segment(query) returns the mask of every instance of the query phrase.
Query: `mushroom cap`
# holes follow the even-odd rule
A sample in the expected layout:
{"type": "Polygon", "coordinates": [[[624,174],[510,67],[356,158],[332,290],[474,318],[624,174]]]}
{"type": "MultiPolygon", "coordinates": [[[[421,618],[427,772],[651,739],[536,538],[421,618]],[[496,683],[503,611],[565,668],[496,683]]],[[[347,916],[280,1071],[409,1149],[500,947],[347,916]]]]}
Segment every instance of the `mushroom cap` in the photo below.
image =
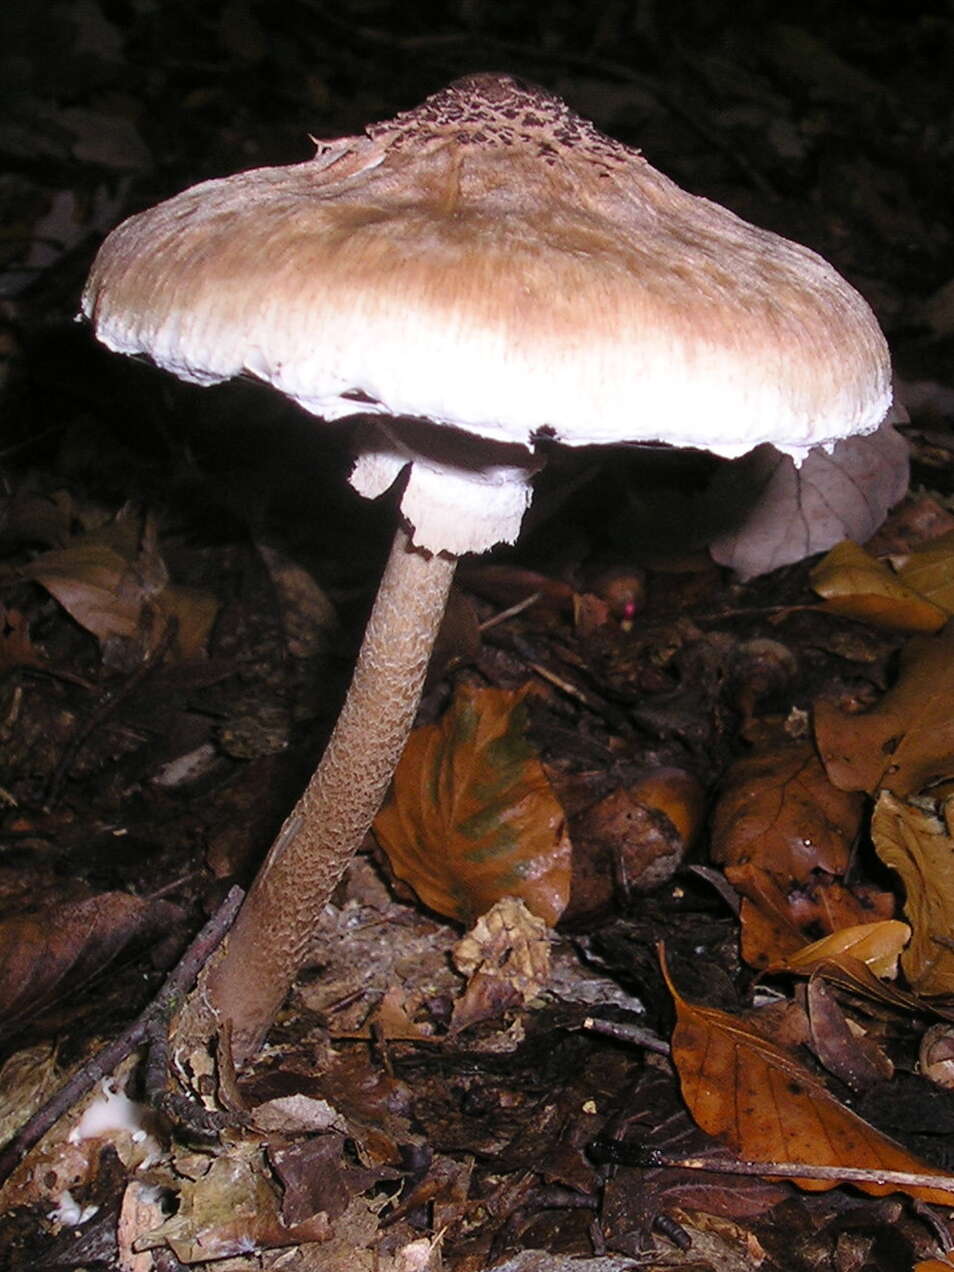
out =
{"type": "MultiPolygon", "coordinates": [[[[632,149],[603,135],[554,96],[504,75],[475,75],[456,82],[396,119],[369,127],[366,135],[320,144],[316,158],[294,166],[260,169],[202,183],[123,223],[105,240],[81,302],[100,339],[115,351],[146,355],[181,378],[206,385],[245,373],[260,378],[325,420],[360,414],[419,418],[528,450],[542,436],[570,445],[648,442],[697,447],[731,458],[767,441],[798,459],[811,447],[877,428],[891,403],[890,366],[885,340],[866,302],[820,256],[681,189],[632,149]]],[[[501,533],[491,512],[470,548],[515,537],[528,495],[522,465],[493,454],[484,467],[470,459],[465,483],[476,513],[510,502],[501,533]]],[[[359,462],[355,483],[366,494],[385,487],[409,457],[439,485],[446,464],[379,438],[359,462]]],[[[406,503],[402,505],[424,546],[459,551],[451,528],[425,528],[406,503]]],[[[454,495],[446,511],[453,526],[464,520],[463,495],[454,495]]]]}

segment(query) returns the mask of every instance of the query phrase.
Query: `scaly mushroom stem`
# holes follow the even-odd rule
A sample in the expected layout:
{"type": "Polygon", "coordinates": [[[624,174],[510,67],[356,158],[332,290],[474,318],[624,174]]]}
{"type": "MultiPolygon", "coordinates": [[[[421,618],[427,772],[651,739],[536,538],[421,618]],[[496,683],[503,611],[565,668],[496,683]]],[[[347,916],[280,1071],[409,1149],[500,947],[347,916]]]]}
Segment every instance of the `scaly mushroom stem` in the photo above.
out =
{"type": "Polygon", "coordinates": [[[205,995],[220,1021],[231,1021],[233,1056],[238,1064],[255,1053],[305,959],[317,920],[380,807],[414,721],[434,640],[444,611],[457,559],[414,551],[404,530],[399,528],[368,624],[347,699],[317,770],[286,821],[254,883],[218,959],[206,977],[205,995]]]}

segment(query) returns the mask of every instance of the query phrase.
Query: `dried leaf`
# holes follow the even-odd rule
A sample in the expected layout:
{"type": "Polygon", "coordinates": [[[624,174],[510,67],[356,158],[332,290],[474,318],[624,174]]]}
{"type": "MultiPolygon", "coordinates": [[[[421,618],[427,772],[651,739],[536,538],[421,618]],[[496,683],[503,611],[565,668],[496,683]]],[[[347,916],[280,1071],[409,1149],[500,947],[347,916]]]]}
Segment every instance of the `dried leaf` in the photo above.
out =
{"type": "Polygon", "coordinates": [[[810,1042],[811,1048],[825,1069],[853,1091],[862,1092],[891,1079],[895,1070],[889,1058],[873,1039],[851,1025],[835,995],[821,976],[813,976],[807,985],[806,1004],[810,1029],[810,1042]]]}
{"type": "Polygon", "coordinates": [[[954,614],[954,531],[950,531],[919,546],[904,558],[895,562],[899,579],[920,595],[950,614],[954,614]]]}
{"type": "Polygon", "coordinates": [[[23,614],[18,611],[0,606],[0,672],[22,666],[43,667],[44,660],[33,646],[30,638],[28,622],[23,614]]]}
{"type": "Polygon", "coordinates": [[[936,636],[910,639],[903,653],[899,681],[871,711],[848,716],[826,701],[816,703],[814,723],[817,744],[831,782],[842,790],[875,793],[884,788],[904,798],[954,776],[954,622],[936,636]]]}
{"type": "Polygon", "coordinates": [[[784,970],[808,975],[820,966],[846,958],[853,963],[864,963],[875,976],[893,979],[897,974],[898,959],[911,934],[910,926],[900,921],[891,919],[857,925],[841,929],[796,951],[785,960],[769,969],[773,972],[784,970]]]}
{"type": "Polygon", "coordinates": [[[948,611],[921,594],[910,580],[904,580],[854,542],[848,539],[836,545],[812,571],[811,582],[815,591],[825,599],[824,609],[894,631],[917,633],[932,633],[941,629],[949,615],[948,611]]]}
{"type": "Polygon", "coordinates": [[[103,645],[111,641],[130,642],[138,639],[146,650],[154,649],[161,638],[170,619],[176,622],[176,649],[181,659],[200,656],[219,605],[211,593],[171,584],[157,545],[155,523],[147,517],[143,523],[126,510],[109,523],[74,537],[67,547],[43,553],[16,571],[16,577],[35,580],[48,590],[78,624],[91,633],[103,645]]]}
{"type": "Polygon", "coordinates": [[[286,1226],[279,1212],[279,1200],[258,1146],[250,1143],[233,1147],[228,1155],[213,1159],[207,1173],[194,1180],[184,1180],[181,1185],[178,1211],[157,1228],[140,1236],[139,1248],[148,1249],[168,1245],[180,1261],[188,1264],[226,1258],[260,1249],[265,1250],[328,1240],[332,1234],[327,1216],[322,1213],[301,1223],[286,1226]]]}
{"type": "Polygon", "coordinates": [[[954,893],[954,797],[947,798],[939,808],[907,803],[884,791],[878,799],[872,821],[872,837],[879,857],[900,875],[905,889],[905,912],[913,929],[911,941],[901,956],[902,968],[912,989],[923,995],[947,995],[954,994],[954,893]]]}
{"type": "Polygon", "coordinates": [[[132,941],[148,936],[159,927],[168,926],[171,908],[162,903],[151,903],[126,893],[109,891],[77,902],[68,902],[42,914],[9,918],[0,923],[0,1036],[10,1034],[26,1020],[79,987],[114,961],[132,941]]]}
{"type": "MultiPolygon", "coordinates": [[[[761,1035],[750,1023],[722,1011],[690,1004],[679,996],[664,965],[664,973],[675,1002],[678,1020],[672,1037],[673,1059],[680,1077],[683,1095],[694,1119],[708,1134],[719,1137],[745,1159],[766,1163],[766,1177],[775,1163],[942,1174],[946,1173],[924,1164],[834,1099],[825,1086],[789,1052],[761,1035]]],[[[954,1174],[950,1190],[912,1187],[902,1190],[921,1201],[948,1206],[954,1205],[954,1174]]],[[[895,1184],[859,1183],[854,1186],[878,1196],[900,1190],[895,1184]]],[[[835,1186],[828,1181],[797,1179],[797,1185],[808,1191],[823,1191],[835,1186]]]]}
{"type": "Polygon", "coordinates": [[[564,920],[573,920],[605,910],[618,895],[628,898],[632,893],[648,891],[666,883],[679,868],[702,823],[705,805],[702,784],[690,773],[672,766],[651,770],[630,784],[619,788],[577,814],[570,825],[573,848],[571,899],[564,920]]]}
{"type": "Polygon", "coordinates": [[[902,498],[908,482],[908,448],[904,440],[887,421],[872,435],[843,439],[828,453],[821,448],[812,449],[799,468],[769,445],[760,446],[748,455],[721,470],[711,494],[716,501],[732,501],[745,507],[743,524],[709,544],[713,559],[747,579],[826,549],[843,539],[865,540],[873,534],[892,505],[902,498]]]}
{"type": "Polygon", "coordinates": [[[776,875],[751,864],[726,868],[726,876],[743,897],[740,913],[742,956],[750,966],[763,969],[788,958],[803,947],[806,940],[820,933],[831,933],[879,918],[889,917],[893,912],[893,899],[889,893],[877,893],[872,890],[850,890],[838,880],[822,875],[801,885],[789,886],[776,875]]]}
{"type": "Polygon", "coordinates": [[[421,727],[412,734],[396,772],[390,798],[373,826],[395,874],[412,887],[425,905],[467,924],[505,895],[519,897],[552,927],[566,906],[570,880],[570,845],[565,829],[563,810],[553,793],[537,755],[525,737],[525,691],[480,690],[464,686],[439,724],[421,727]]]}
{"type": "Polygon", "coordinates": [[[785,880],[804,882],[820,869],[830,875],[842,875],[848,867],[851,848],[860,826],[864,801],[833,786],[809,743],[775,745],[734,763],[728,773],[714,815],[711,855],[714,861],[727,866],[752,863],[785,880]]]}
{"type": "Polygon", "coordinates": [[[512,1008],[526,1005],[548,981],[550,969],[550,951],[549,934],[545,923],[529,911],[522,901],[507,896],[495,904],[454,947],[452,958],[457,970],[469,978],[464,995],[455,1003],[451,1023],[451,1033],[455,1034],[483,1020],[497,1018],[512,1008]]]}

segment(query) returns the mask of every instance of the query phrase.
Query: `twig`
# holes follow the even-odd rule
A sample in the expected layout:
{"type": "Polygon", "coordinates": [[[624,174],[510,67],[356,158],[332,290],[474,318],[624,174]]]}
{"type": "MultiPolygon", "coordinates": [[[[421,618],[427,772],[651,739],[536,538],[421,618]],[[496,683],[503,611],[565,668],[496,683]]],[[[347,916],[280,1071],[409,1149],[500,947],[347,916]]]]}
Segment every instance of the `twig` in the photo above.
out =
{"type": "Polygon", "coordinates": [[[164,1056],[165,1052],[155,1045],[160,1036],[167,1034],[169,1020],[195,982],[202,967],[226,934],[244,897],[242,889],[233,886],[219,907],[194,938],[154,999],[123,1033],[92,1056],[70,1078],[25,1124],[0,1154],[0,1185],[6,1180],[23,1157],[70,1108],[134,1050],[145,1042],[164,1056]]]}
{"type": "Polygon", "coordinates": [[[901,1189],[919,1188],[945,1192],[954,1197],[954,1176],[942,1174],[932,1174],[842,1166],[827,1166],[809,1163],[763,1162],[723,1157],[682,1157],[670,1155],[637,1142],[597,1138],[589,1144],[588,1150],[594,1158],[602,1162],[651,1168],[661,1167],[770,1178],[810,1179],[829,1182],[834,1184],[851,1183],[882,1185],[894,1185],[901,1189]]]}
{"type": "Polygon", "coordinates": [[[639,1046],[662,1055],[670,1055],[670,1045],[652,1031],[643,1027],[625,1022],[589,1017],[582,1022],[582,1028],[588,1031],[639,1046]]]}
{"type": "Polygon", "coordinates": [[[540,598],[542,594],[539,590],[531,593],[520,601],[514,604],[481,623],[478,630],[483,633],[511,618],[516,616],[536,603],[540,598]]]}

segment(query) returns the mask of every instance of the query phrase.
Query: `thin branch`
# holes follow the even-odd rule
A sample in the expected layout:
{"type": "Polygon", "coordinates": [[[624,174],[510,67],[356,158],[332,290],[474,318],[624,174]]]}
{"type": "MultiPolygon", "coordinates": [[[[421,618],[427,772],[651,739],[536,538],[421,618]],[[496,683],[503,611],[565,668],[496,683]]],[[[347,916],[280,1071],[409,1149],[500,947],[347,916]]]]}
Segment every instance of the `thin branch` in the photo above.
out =
{"type": "Polygon", "coordinates": [[[838,1184],[851,1183],[895,1186],[900,1189],[928,1189],[945,1192],[954,1197],[954,1177],[946,1174],[933,1174],[843,1166],[829,1166],[807,1163],[754,1161],[724,1157],[680,1157],[667,1154],[638,1142],[613,1140],[598,1138],[589,1144],[589,1150],[595,1159],[606,1163],[653,1168],[661,1167],[770,1178],[810,1179],[838,1184]]]}

